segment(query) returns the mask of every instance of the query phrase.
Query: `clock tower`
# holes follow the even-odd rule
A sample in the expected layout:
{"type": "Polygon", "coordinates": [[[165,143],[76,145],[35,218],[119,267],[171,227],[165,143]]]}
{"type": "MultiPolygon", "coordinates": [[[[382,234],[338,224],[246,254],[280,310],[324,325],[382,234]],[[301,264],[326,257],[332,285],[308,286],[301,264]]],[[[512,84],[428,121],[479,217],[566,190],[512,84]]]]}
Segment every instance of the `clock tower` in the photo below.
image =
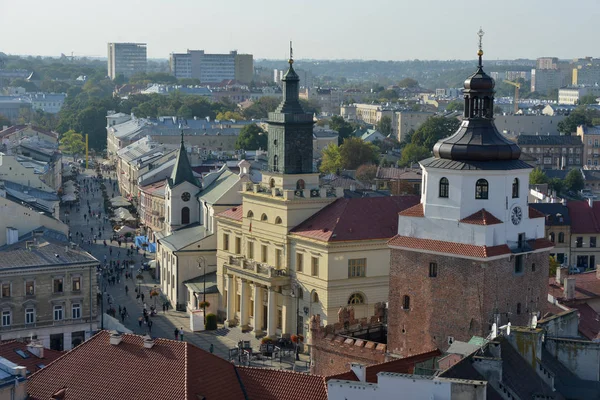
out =
{"type": "Polygon", "coordinates": [[[493,122],[494,80],[483,71],[481,40],[483,33],[480,29],[479,63],[476,71],[464,81],[464,118],[457,132],[435,144],[432,157],[419,162],[423,170],[421,204],[400,213],[398,234],[389,242],[391,253],[388,348],[392,351],[407,356],[436,348],[446,349],[454,339],[467,341],[473,336],[487,336],[493,324],[526,324],[533,315],[537,315],[547,302],[548,258],[552,243],[544,238],[544,216],[528,206],[529,174],[534,167],[520,160],[519,146],[500,135],[493,122]]]}

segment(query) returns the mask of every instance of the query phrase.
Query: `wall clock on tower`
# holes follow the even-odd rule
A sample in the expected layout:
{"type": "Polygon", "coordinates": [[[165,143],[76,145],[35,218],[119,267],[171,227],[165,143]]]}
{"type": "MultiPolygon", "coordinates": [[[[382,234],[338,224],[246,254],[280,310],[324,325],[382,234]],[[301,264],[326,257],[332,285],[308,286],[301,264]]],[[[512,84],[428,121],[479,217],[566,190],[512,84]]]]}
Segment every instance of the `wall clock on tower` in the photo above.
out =
{"type": "Polygon", "coordinates": [[[511,220],[514,225],[518,225],[521,222],[522,218],[522,211],[521,207],[517,206],[514,206],[511,213],[511,220]]]}
{"type": "Polygon", "coordinates": [[[190,197],[190,193],[186,192],[182,193],[181,197],[184,202],[185,202],[189,201],[191,196],[190,197]]]}

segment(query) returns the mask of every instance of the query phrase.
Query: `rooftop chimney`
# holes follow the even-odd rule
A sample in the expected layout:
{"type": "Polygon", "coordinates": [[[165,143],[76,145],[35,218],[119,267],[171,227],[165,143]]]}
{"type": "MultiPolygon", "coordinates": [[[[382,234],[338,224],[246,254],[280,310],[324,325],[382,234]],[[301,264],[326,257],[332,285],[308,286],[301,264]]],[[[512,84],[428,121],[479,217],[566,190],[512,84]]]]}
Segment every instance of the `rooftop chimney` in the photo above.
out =
{"type": "Polygon", "coordinates": [[[565,278],[564,283],[564,295],[565,299],[570,300],[574,298],[575,296],[575,287],[576,279],[574,278],[565,278]]]}
{"type": "Polygon", "coordinates": [[[31,342],[27,344],[27,350],[38,358],[44,358],[44,347],[39,342],[35,341],[31,341],[31,342]]]}
{"type": "Polygon", "coordinates": [[[357,377],[360,382],[366,382],[366,366],[362,364],[356,363],[351,363],[351,369],[357,377]]]}
{"type": "Polygon", "coordinates": [[[592,207],[593,209],[593,198],[589,197],[591,198],[588,198],[588,203],[591,209],[592,207]]]}
{"type": "Polygon", "coordinates": [[[148,335],[147,334],[144,338],[143,344],[144,348],[149,349],[151,349],[155,344],[155,340],[148,335]]]}
{"type": "Polygon", "coordinates": [[[122,340],[122,335],[116,331],[112,331],[110,334],[110,344],[115,346],[120,344],[122,340]]]}

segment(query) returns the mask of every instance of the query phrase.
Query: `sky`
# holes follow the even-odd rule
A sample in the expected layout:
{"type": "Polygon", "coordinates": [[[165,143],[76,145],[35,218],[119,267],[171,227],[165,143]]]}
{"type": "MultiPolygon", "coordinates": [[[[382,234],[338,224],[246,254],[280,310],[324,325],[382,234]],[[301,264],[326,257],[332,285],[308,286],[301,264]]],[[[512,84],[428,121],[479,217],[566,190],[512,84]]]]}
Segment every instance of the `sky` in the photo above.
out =
{"type": "Polygon", "coordinates": [[[107,42],[147,42],[149,58],[168,58],[171,52],[184,52],[188,49],[203,49],[210,53],[225,53],[231,50],[253,54],[255,59],[283,59],[288,57],[289,40],[293,40],[295,59],[439,60],[476,58],[477,32],[481,26],[485,32],[483,43],[485,57],[489,59],[535,58],[545,56],[568,58],[598,56],[596,26],[600,16],[600,0],[505,0],[501,1],[431,0],[254,0],[78,0],[0,0],[0,51],[9,54],[56,56],[73,52],[75,56],[107,57],[107,42]]]}

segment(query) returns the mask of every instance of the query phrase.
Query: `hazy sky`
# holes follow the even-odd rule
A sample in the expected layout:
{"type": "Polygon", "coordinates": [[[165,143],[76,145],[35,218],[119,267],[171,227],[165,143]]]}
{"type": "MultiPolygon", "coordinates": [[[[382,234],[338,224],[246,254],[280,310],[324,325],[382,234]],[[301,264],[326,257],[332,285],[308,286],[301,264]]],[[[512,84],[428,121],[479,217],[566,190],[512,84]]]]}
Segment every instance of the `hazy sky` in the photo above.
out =
{"type": "Polygon", "coordinates": [[[58,56],[62,53],[106,57],[106,42],[144,42],[148,44],[148,57],[153,58],[167,58],[170,52],[184,52],[188,49],[203,49],[209,52],[225,52],[236,49],[240,52],[254,54],[255,58],[287,58],[289,40],[293,40],[295,58],[332,59],[370,59],[391,60],[422,59],[475,59],[477,31],[481,25],[486,33],[484,40],[485,58],[492,59],[535,58],[542,56],[572,57],[600,56],[597,44],[597,22],[600,16],[600,0],[505,0],[501,1],[431,0],[254,0],[106,0],[102,1],[78,0],[0,0],[0,51],[9,54],[28,54],[58,56]]]}

